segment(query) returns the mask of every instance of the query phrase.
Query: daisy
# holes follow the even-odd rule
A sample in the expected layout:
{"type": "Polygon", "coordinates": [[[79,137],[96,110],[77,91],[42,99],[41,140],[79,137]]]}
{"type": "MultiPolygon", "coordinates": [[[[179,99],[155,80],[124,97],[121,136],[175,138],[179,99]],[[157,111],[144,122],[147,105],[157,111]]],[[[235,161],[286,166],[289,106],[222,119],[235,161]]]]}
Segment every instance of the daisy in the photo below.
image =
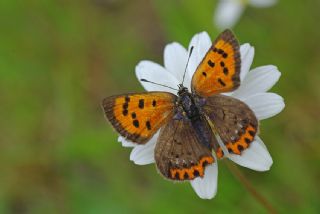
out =
{"type": "Polygon", "coordinates": [[[219,29],[232,28],[236,23],[239,19],[243,12],[246,6],[248,5],[259,8],[269,7],[273,5],[278,1],[276,0],[220,0],[217,5],[216,10],[214,14],[214,22],[215,24],[219,29]]]}
{"type": "MultiPolygon", "coordinates": [[[[249,71],[254,57],[254,48],[249,44],[244,44],[240,46],[241,60],[241,74],[240,72],[241,85],[238,89],[230,93],[226,93],[226,95],[234,97],[246,103],[254,112],[258,120],[266,119],[275,115],[282,111],[285,105],[282,97],[274,93],[267,92],[278,80],[281,74],[275,66],[269,65],[258,67],[249,71]]],[[[175,88],[182,80],[185,67],[188,57],[188,52],[183,46],[175,42],[166,46],[164,52],[164,67],[156,63],[149,61],[141,61],[136,67],[136,74],[138,79],[144,88],[148,91],[167,91],[176,94],[176,91],[165,87],[140,81],[140,79],[145,79],[175,88]]],[[[271,157],[266,147],[260,138],[256,135],[255,139],[245,151],[240,155],[226,153],[225,157],[242,166],[258,171],[265,171],[269,170],[273,162],[271,157]]],[[[194,36],[189,45],[189,50],[193,45],[194,49],[189,62],[185,79],[185,85],[191,92],[191,80],[194,72],[201,61],[212,44],[210,37],[205,31],[194,36]]],[[[217,161],[215,163],[206,167],[204,178],[198,177],[190,182],[193,188],[200,198],[206,199],[210,199],[215,196],[217,189],[217,178],[218,174],[217,161]]],[[[159,130],[145,145],[137,145],[120,136],[118,140],[125,147],[134,147],[129,157],[135,164],[144,165],[154,163],[154,150],[159,134],[159,130]]]]}

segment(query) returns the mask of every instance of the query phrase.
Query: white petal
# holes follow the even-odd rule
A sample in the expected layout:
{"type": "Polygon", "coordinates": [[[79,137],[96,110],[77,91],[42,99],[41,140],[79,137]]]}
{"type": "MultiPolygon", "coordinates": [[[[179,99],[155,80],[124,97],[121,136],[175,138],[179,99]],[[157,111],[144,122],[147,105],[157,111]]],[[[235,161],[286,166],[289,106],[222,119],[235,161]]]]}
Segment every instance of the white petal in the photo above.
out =
{"type": "Polygon", "coordinates": [[[275,5],[277,2],[277,0],[249,0],[249,3],[251,6],[263,8],[264,7],[269,7],[275,5]]]}
{"type": "Polygon", "coordinates": [[[241,45],[240,49],[241,59],[241,69],[240,76],[241,82],[247,74],[252,64],[254,56],[254,46],[253,48],[250,44],[246,43],[246,44],[241,45]]]}
{"type": "Polygon", "coordinates": [[[241,83],[241,86],[234,92],[232,96],[233,96],[240,99],[244,99],[244,98],[257,93],[260,93],[268,91],[279,79],[281,75],[276,66],[270,65],[266,66],[257,67],[249,72],[241,83]]]}
{"type": "Polygon", "coordinates": [[[214,16],[214,22],[217,27],[221,30],[228,28],[232,28],[236,23],[238,21],[244,10],[244,6],[242,2],[237,0],[220,0],[216,8],[216,10],[214,16]]]}
{"type": "Polygon", "coordinates": [[[258,171],[268,171],[273,163],[272,159],[266,147],[262,141],[259,137],[256,137],[255,139],[246,150],[243,151],[241,155],[231,154],[228,155],[228,158],[238,164],[245,167],[258,171]]]}
{"type": "Polygon", "coordinates": [[[218,134],[214,136],[217,138],[216,139],[224,154],[229,154],[229,152],[222,140],[218,134]]]}
{"type": "Polygon", "coordinates": [[[196,69],[200,63],[211,46],[212,44],[211,40],[207,32],[203,32],[196,34],[191,40],[189,46],[189,51],[192,46],[194,47],[194,48],[191,56],[189,62],[187,70],[189,78],[189,82],[187,81],[185,81],[185,86],[189,88],[190,88],[191,79],[196,69]]]}
{"type": "Polygon", "coordinates": [[[174,75],[169,72],[161,66],[153,62],[149,61],[141,61],[136,67],[136,74],[138,79],[144,88],[148,91],[165,91],[170,92],[176,95],[176,91],[168,88],[153,84],[145,82],[140,81],[140,79],[144,79],[175,88],[179,88],[176,86],[180,83],[179,82],[174,75]]]}
{"type": "Polygon", "coordinates": [[[187,61],[188,55],[187,51],[183,46],[178,43],[174,42],[174,43],[169,44],[165,47],[164,54],[164,64],[166,69],[173,74],[181,84],[182,80],[185,68],[187,61]]]}
{"type": "Polygon", "coordinates": [[[140,165],[144,165],[152,163],[154,163],[154,151],[157,140],[159,135],[159,131],[144,145],[139,145],[135,147],[132,151],[130,155],[130,160],[134,162],[135,164],[140,165]]]}
{"type": "Polygon", "coordinates": [[[260,93],[251,96],[243,100],[253,111],[258,119],[261,120],[269,118],[281,112],[285,106],[284,101],[282,97],[274,93],[260,93]]]}
{"type": "Polygon", "coordinates": [[[205,168],[205,174],[203,178],[199,177],[195,179],[190,182],[194,190],[200,198],[205,199],[211,199],[216,195],[217,189],[218,169],[217,162],[213,163],[215,164],[210,165],[205,168]]]}
{"type": "Polygon", "coordinates": [[[124,137],[120,136],[118,138],[118,142],[121,142],[123,147],[134,147],[138,145],[125,139],[124,137]]]}

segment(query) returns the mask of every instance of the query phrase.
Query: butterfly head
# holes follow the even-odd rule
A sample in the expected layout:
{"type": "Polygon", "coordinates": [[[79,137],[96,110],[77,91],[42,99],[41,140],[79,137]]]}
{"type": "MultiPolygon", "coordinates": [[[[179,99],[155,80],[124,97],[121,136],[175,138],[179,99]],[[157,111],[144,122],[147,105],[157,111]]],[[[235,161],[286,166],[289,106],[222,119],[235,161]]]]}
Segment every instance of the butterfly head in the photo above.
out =
{"type": "Polygon", "coordinates": [[[189,93],[188,88],[184,86],[181,84],[178,85],[179,88],[178,95],[181,96],[185,94],[188,94],[189,93]]]}

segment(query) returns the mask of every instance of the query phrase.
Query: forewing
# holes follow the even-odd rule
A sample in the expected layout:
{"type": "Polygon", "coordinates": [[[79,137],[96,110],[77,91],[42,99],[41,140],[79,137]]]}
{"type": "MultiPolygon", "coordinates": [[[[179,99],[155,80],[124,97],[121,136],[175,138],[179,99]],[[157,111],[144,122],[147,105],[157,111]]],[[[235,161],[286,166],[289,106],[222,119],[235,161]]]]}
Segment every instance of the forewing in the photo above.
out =
{"type": "Polygon", "coordinates": [[[161,174],[168,179],[179,181],[188,180],[192,180],[197,177],[203,177],[206,166],[213,163],[214,159],[212,155],[211,149],[200,142],[189,120],[175,120],[173,119],[161,129],[155,150],[155,159],[156,165],[161,174]]]}
{"type": "MultiPolygon", "coordinates": [[[[256,135],[258,131],[258,121],[252,110],[243,102],[229,96],[219,95],[214,95],[206,99],[206,103],[203,108],[207,118],[214,127],[214,129],[220,137],[230,154],[231,153],[240,155],[242,151],[248,148],[256,135]]],[[[216,151],[217,157],[221,159],[224,155],[222,148],[219,147],[216,151]]]]}
{"type": "Polygon", "coordinates": [[[170,93],[164,92],[146,92],[148,93],[130,94],[108,97],[104,99],[102,105],[107,118],[115,129],[120,135],[137,144],[143,144],[147,142],[166,121],[172,117],[176,96],[170,93]]]}
{"type": "Polygon", "coordinates": [[[193,92],[203,97],[207,97],[219,93],[232,91],[239,87],[240,83],[240,67],[241,63],[240,54],[240,50],[238,41],[230,30],[226,30],[217,38],[210,49],[209,49],[204,58],[197,68],[193,76],[192,81],[192,88],[193,92]]]}

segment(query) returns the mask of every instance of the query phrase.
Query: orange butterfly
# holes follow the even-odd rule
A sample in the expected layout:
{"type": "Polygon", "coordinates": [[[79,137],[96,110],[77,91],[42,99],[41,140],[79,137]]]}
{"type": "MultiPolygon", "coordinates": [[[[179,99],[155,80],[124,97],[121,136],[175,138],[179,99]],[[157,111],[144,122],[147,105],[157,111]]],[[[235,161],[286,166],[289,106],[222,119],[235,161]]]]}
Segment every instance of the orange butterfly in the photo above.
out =
{"type": "MultiPolygon", "coordinates": [[[[115,129],[120,135],[137,144],[145,144],[160,128],[160,132],[155,149],[155,159],[156,165],[161,174],[168,179],[180,181],[187,180],[192,180],[198,177],[204,177],[205,167],[216,162],[215,157],[222,158],[224,153],[217,140],[216,135],[218,135],[230,153],[241,154],[249,145],[253,141],[258,129],[258,121],[254,114],[246,104],[232,97],[222,95],[219,93],[233,91],[240,86],[240,72],[241,62],[238,42],[230,30],[226,30],[216,39],[197,68],[192,78],[191,85],[191,93],[183,84],[178,85],[179,89],[177,95],[166,92],[156,92],[136,93],[113,96],[105,98],[102,104],[107,118],[115,129]],[[212,155],[213,150],[216,155],[212,155]]],[[[154,83],[143,79],[141,81],[154,83]]]]}

